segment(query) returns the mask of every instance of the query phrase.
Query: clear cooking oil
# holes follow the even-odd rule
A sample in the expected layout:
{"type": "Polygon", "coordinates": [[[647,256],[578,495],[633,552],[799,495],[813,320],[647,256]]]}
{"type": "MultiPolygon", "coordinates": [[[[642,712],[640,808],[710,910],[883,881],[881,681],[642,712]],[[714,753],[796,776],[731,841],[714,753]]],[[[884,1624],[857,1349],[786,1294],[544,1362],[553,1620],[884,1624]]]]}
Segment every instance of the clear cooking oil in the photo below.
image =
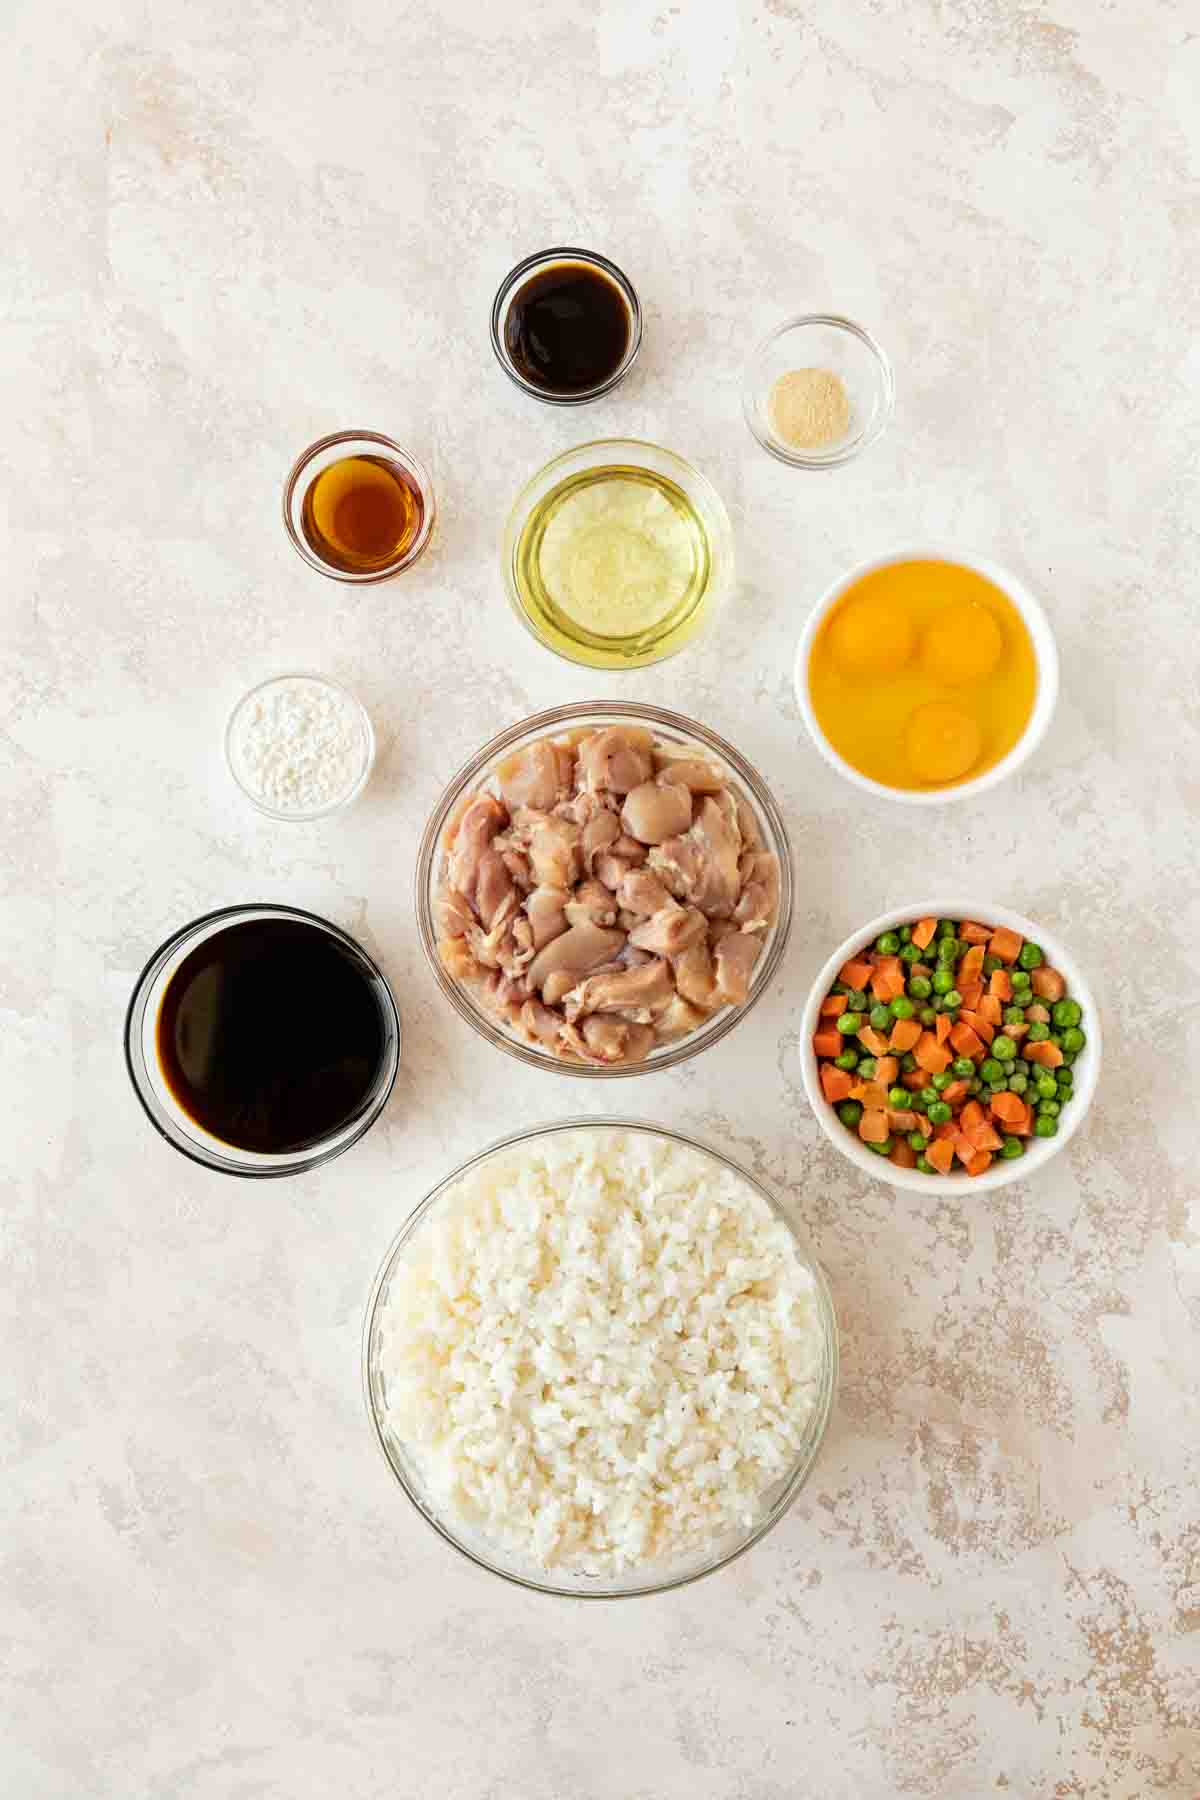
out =
{"type": "Polygon", "coordinates": [[[645,467],[616,464],[587,469],[566,478],[547,493],[530,512],[514,550],[513,577],[521,609],[538,638],[567,658],[597,668],[633,667],[667,657],[691,639],[705,622],[712,572],[712,554],[705,522],[682,488],[668,477],[645,467]]]}

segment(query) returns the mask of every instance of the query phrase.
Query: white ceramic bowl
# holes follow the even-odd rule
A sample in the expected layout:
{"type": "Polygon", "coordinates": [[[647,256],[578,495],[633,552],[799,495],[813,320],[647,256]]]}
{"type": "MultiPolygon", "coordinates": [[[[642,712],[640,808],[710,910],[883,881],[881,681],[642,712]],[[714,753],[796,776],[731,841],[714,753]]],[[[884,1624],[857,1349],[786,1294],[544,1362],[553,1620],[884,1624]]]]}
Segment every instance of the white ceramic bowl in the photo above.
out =
{"type": "Polygon", "coordinates": [[[820,598],[807,621],[798,648],[793,677],[798,704],[813,742],[831,767],[861,790],[910,805],[929,806],[971,798],[999,784],[1029,758],[1047,732],[1057,699],[1059,675],[1057,649],[1050,625],[1037,599],[1021,581],[988,558],[948,546],[916,544],[897,548],[862,562],[834,582],[820,598]],[[835,749],[818,723],[810,696],[807,675],[809,659],[818,629],[832,608],[852,586],[879,569],[910,561],[937,561],[957,564],[978,573],[999,589],[1018,610],[1032,640],[1037,667],[1037,684],[1032,711],[1025,731],[1006,756],[976,778],[943,788],[911,790],[881,784],[856,769],[835,749]]]}
{"type": "Polygon", "coordinates": [[[931,1194],[946,1191],[978,1193],[1035,1175],[1077,1133],[1090,1108],[1098,1080],[1102,1050],[1101,1024],[1095,997],[1076,960],[1055,934],[1020,914],[987,902],[936,899],[892,909],[857,930],[830,956],[813,985],[802,1020],[800,1049],[804,1086],[810,1104],[824,1132],[837,1149],[867,1175],[899,1187],[931,1194]],[[1058,1135],[1051,1138],[1029,1138],[1024,1156],[1010,1161],[997,1160],[984,1174],[972,1177],[958,1172],[940,1176],[902,1168],[868,1149],[841,1122],[820,1089],[817,1058],[811,1046],[821,1003],[846,960],[872,945],[881,933],[924,917],[979,921],[1009,927],[1042,947],[1048,964],[1066,976],[1069,995],[1083,1007],[1086,1043],[1073,1067],[1074,1095],[1060,1115],[1058,1135]]]}

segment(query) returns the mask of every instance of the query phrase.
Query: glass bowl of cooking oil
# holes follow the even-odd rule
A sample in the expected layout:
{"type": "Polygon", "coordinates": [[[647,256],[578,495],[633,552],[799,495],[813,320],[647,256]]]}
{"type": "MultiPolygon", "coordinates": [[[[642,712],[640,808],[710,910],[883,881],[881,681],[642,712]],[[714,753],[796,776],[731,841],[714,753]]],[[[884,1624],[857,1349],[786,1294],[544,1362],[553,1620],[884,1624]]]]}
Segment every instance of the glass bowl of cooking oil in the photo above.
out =
{"type": "Polygon", "coordinates": [[[373,431],[342,431],[320,439],[305,450],[290,470],[283,495],[283,516],[288,535],[295,549],[310,566],[333,579],[360,585],[385,580],[412,566],[425,550],[434,525],[435,503],[431,479],[416,457],[393,440],[373,431]]]}
{"type": "Polygon", "coordinates": [[[708,625],[734,581],[733,531],[724,505],[712,484],[697,468],[669,449],[640,440],[602,439],[580,445],[547,462],[518,493],[505,529],[501,553],[506,590],[519,619],[538,641],[564,659],[590,668],[624,670],[653,664],[681,652],[708,625]]]}

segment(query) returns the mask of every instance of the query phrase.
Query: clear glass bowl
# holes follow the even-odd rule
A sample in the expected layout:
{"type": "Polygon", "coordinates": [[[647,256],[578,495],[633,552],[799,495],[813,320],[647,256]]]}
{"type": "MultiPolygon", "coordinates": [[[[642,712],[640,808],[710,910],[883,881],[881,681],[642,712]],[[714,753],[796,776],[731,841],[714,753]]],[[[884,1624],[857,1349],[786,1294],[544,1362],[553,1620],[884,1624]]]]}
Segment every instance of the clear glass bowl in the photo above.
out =
{"type": "Polygon", "coordinates": [[[399,1016],[386,978],[360,945],[339,927],[309,911],[281,905],[249,903],[212,911],[179,928],[153,953],[138,979],[126,1015],[124,1041],[126,1064],[136,1094],[153,1127],[178,1151],[206,1167],[226,1174],[254,1178],[280,1177],[315,1168],[341,1154],[360,1139],[380,1115],[392,1090],[399,1064],[401,1035],[399,1016]],[[172,1093],[159,1065],[156,1042],[159,1009],[170,980],[184,958],[208,937],[233,925],[268,917],[296,920],[321,928],[355,958],[376,994],[384,1030],[384,1054],[378,1077],[356,1113],[329,1136],[299,1151],[270,1155],[241,1149],[209,1134],[183,1111],[172,1093]]]}
{"type": "Polygon", "coordinates": [[[327,577],[347,583],[365,585],[389,579],[411,567],[427,548],[437,512],[431,477],[416,457],[389,437],[368,430],[332,433],[309,446],[295,462],[286,480],[283,497],[283,518],[289,539],[300,556],[311,567],[327,577]],[[314,478],[330,465],[352,456],[381,457],[398,463],[418,488],[424,509],[420,528],[404,553],[382,568],[359,572],[343,570],[327,562],[314,551],[302,528],[303,501],[314,478]]]}
{"type": "Polygon", "coordinates": [[[499,1140],[455,1168],[426,1195],[397,1234],[376,1276],[367,1309],[363,1339],[363,1385],[372,1430],[390,1468],[416,1510],[443,1539],[479,1566],[532,1591],[573,1598],[613,1599],[658,1593],[681,1586],[724,1567],[763,1537],[783,1516],[809,1478],[824,1436],[836,1392],[839,1360],[836,1316],[825,1274],[809,1254],[790,1219],[767,1188],[736,1163],[699,1140],[643,1121],[603,1116],[538,1125],[499,1140]],[[801,1262],[813,1274],[824,1340],[824,1357],[816,1399],[803,1442],[790,1473],[764,1494],[760,1516],[748,1527],[730,1532],[703,1551],[665,1563],[641,1565],[616,1576],[566,1572],[552,1574],[445,1516],[429,1497],[415,1462],[386,1421],[386,1384],[380,1364],[378,1317],[399,1259],[447,1191],[471,1168],[512,1146],[560,1132],[592,1132],[619,1128],[664,1138],[701,1152],[738,1176],[759,1194],[792,1234],[801,1262]]]}
{"type": "Polygon", "coordinates": [[[671,1069],[720,1041],[750,1012],[772,980],[784,954],[792,919],[793,885],[790,843],[780,811],[760,775],[728,742],[704,726],[681,715],[646,704],[585,702],[549,709],[515,725],[491,740],[452,779],[428,822],[419,848],[415,879],[415,899],[421,942],[437,985],[459,1014],[493,1046],[533,1067],[584,1079],[625,1079],[671,1069]],[[504,1029],[444,967],[438,952],[433,907],[442,871],[441,835],[462,796],[485,785],[496,763],[538,737],[579,726],[602,726],[631,722],[653,730],[658,741],[686,753],[708,757],[725,766],[752,811],[765,845],[775,853],[779,864],[780,892],[778,915],[752,973],[748,996],[740,1006],[726,1006],[691,1035],[655,1050],[642,1062],[605,1067],[566,1061],[504,1029]]]}
{"type": "Polygon", "coordinates": [[[575,447],[550,459],[519,491],[506,522],[502,542],[502,572],[509,601],[522,624],[539,643],[567,661],[590,668],[628,670],[664,661],[688,647],[710,623],[733,585],[735,569],[733,531],[724,503],[707,477],[679,454],[645,440],[599,439],[575,447]],[[523,532],[533,512],[548,493],[570,476],[609,466],[648,470],[666,477],[681,489],[701,520],[708,545],[709,566],[706,584],[695,599],[685,620],[668,619],[657,634],[653,627],[639,637],[635,649],[628,639],[596,637],[578,629],[551,631],[526,609],[517,575],[517,559],[523,532]]]}
{"type": "Polygon", "coordinates": [[[625,274],[613,263],[601,255],[577,247],[559,246],[528,256],[511,270],[499,287],[493,303],[490,328],[492,348],[500,365],[511,381],[523,392],[547,405],[572,406],[588,403],[611,391],[625,378],[639,353],[642,336],[642,312],[636,292],[625,274]],[[588,389],[569,394],[551,392],[529,381],[513,364],[506,345],[506,325],[511,304],[526,281],[543,270],[562,263],[583,265],[608,278],[622,296],[629,314],[629,341],[622,361],[608,378],[588,389]]]}
{"type": "Polygon", "coordinates": [[[360,796],[368,781],[375,760],[376,740],[369,715],[360,701],[339,683],[309,671],[294,671],[267,679],[249,690],[232,710],[225,730],[224,745],[226,765],[237,787],[256,809],[272,819],[293,822],[308,822],[344,811],[360,796]],[[322,806],[305,810],[275,808],[255,792],[241,766],[238,745],[238,728],[245,710],[279,686],[296,681],[311,683],[336,695],[353,710],[361,737],[361,758],[356,777],[339,797],[322,806]]]}
{"type": "Polygon", "coordinates": [[[867,330],[850,319],[836,315],[795,315],[758,344],[747,365],[743,385],[743,408],[748,427],[761,446],[780,461],[796,468],[819,470],[838,467],[852,460],[878,439],[891,416],[894,403],[894,380],[890,362],[880,345],[867,330]],[[801,448],[789,444],[774,430],[769,403],[775,382],[785,373],[802,368],[826,369],[840,378],[846,390],[850,406],[850,425],[845,435],[821,447],[801,448]]]}

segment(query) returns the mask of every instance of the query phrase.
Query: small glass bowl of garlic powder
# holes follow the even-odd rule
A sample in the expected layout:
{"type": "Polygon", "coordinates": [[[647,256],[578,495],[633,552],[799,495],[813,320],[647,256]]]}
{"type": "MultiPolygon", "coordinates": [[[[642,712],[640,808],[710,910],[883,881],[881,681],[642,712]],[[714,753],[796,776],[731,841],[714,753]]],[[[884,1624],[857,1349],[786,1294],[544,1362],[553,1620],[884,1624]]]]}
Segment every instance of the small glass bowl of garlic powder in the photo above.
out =
{"type": "Polygon", "coordinates": [[[344,810],[361,794],[369,778],[375,755],[375,735],[365,707],[334,680],[300,671],[274,677],[253,687],[232,710],[225,733],[225,760],[236,785],[259,811],[278,820],[310,821],[344,810]]]}
{"type": "Polygon", "coordinates": [[[879,437],[890,418],[894,401],[894,381],[890,361],[874,337],[856,322],[839,315],[814,314],[792,317],[760,343],[748,362],[743,387],[743,406],[747,424],[759,444],[780,461],[797,468],[828,469],[850,462],[879,437]]]}

